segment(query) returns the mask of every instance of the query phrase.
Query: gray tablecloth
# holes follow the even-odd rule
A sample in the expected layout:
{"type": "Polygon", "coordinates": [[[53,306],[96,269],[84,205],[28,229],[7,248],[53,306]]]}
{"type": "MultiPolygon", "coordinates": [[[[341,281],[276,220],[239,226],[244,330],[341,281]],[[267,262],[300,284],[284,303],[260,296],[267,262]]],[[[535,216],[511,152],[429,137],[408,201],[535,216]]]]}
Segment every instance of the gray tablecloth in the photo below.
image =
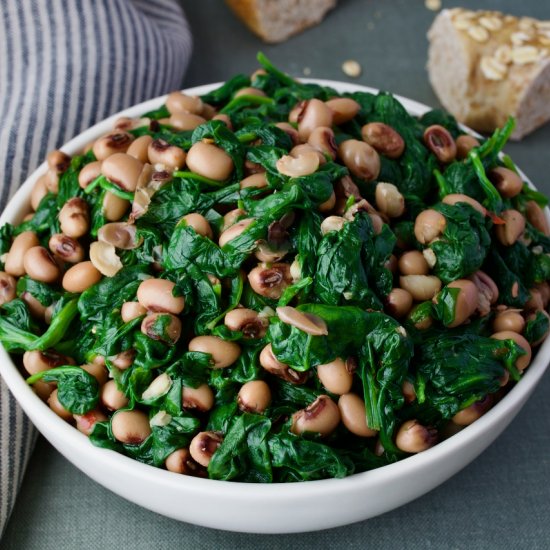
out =
{"type": "MultiPolygon", "coordinates": [[[[127,502],[88,479],[42,440],[38,443],[2,544],[4,548],[28,549],[123,548],[143,549],[194,548],[325,548],[471,549],[545,549],[550,548],[550,401],[550,375],[546,375],[528,403],[506,432],[480,457],[448,482],[417,501],[372,520],[328,531],[298,535],[266,536],[226,533],[169,520],[127,502]]],[[[386,89],[435,106],[437,102],[428,82],[425,67],[427,43],[424,35],[435,14],[425,8],[423,0],[340,0],[339,6],[320,26],[277,46],[265,46],[235,20],[220,0],[182,0],[195,36],[195,53],[184,84],[190,86],[224,79],[238,72],[250,72],[256,67],[255,54],[260,48],[281,68],[294,75],[349,80],[341,71],[341,62],[351,58],[361,62],[364,72],[355,82],[386,89]]],[[[511,145],[506,149],[540,188],[550,194],[549,166],[550,127],[546,127],[520,143],[511,145]]],[[[536,0],[487,0],[482,6],[550,20],[550,3],[536,0]]],[[[460,5],[477,9],[479,3],[472,0],[463,0],[460,5]]],[[[443,0],[444,8],[456,5],[443,0]]]]}

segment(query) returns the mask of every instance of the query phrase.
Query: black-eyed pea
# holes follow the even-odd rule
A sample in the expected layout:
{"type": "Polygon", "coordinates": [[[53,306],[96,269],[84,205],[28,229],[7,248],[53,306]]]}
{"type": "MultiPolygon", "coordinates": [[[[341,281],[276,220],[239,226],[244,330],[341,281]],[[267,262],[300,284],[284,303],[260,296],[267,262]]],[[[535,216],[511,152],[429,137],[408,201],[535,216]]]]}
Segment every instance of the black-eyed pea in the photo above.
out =
{"type": "Polygon", "coordinates": [[[101,161],[92,161],[84,166],[80,171],[78,177],[79,186],[84,189],[90,184],[98,177],[101,175],[101,161]]]}
{"type": "Polygon", "coordinates": [[[342,395],[349,392],[351,389],[353,381],[353,375],[350,371],[346,362],[342,359],[338,357],[329,363],[318,365],[316,368],[318,378],[325,389],[330,392],[337,395],[342,395]]]}
{"type": "Polygon", "coordinates": [[[289,154],[290,157],[297,158],[305,154],[309,156],[313,152],[317,157],[319,162],[319,166],[321,166],[327,162],[327,160],[324,154],[307,143],[303,143],[294,146],[290,151],[289,154]]]}
{"type": "Polygon", "coordinates": [[[525,351],[525,354],[518,357],[515,365],[518,370],[521,371],[525,370],[530,363],[532,354],[531,347],[527,340],[521,335],[513,331],[506,330],[497,332],[491,335],[491,339],[492,338],[500,340],[505,340],[510,339],[512,340],[525,351]]]}
{"type": "Polygon", "coordinates": [[[82,261],[84,257],[84,250],[81,244],[75,239],[61,233],[51,235],[48,245],[50,252],[57,258],[58,258],[64,262],[73,263],[75,264],[82,261]]]}
{"type": "Polygon", "coordinates": [[[126,250],[130,250],[136,248],[141,244],[142,240],[137,234],[137,229],[135,225],[125,222],[112,222],[103,225],[99,228],[97,236],[99,241],[109,244],[119,249],[126,250]]]}
{"type": "Polygon", "coordinates": [[[242,332],[245,338],[262,338],[266,334],[269,324],[268,317],[260,316],[259,313],[251,309],[245,308],[235,308],[227,313],[224,319],[224,323],[230,330],[242,332]]]}
{"type": "MultiPolygon", "coordinates": [[[[454,289],[458,289],[458,293],[456,297],[454,311],[454,318],[452,322],[447,325],[447,327],[452,328],[459,326],[472,316],[478,307],[478,303],[479,301],[477,287],[472,281],[465,279],[458,279],[448,284],[446,288],[454,289]]],[[[438,295],[436,295],[433,300],[437,303],[438,299],[438,295]]]]}
{"type": "Polygon", "coordinates": [[[92,149],[95,156],[98,161],[102,161],[114,154],[119,153],[125,153],[134,139],[132,135],[127,132],[121,131],[117,131],[101,137],[94,142],[92,149]]]}
{"type": "Polygon", "coordinates": [[[220,432],[208,431],[200,432],[191,440],[189,447],[189,451],[193,460],[202,466],[207,467],[209,464],[212,457],[223,441],[223,437],[220,432]]]}
{"type": "Polygon", "coordinates": [[[279,122],[274,125],[284,131],[291,139],[293,146],[300,144],[301,142],[298,131],[292,125],[287,122],[279,122]]]}
{"type": "Polygon", "coordinates": [[[96,269],[90,261],[85,261],[76,264],[67,270],[64,275],[62,281],[63,288],[68,292],[77,293],[81,293],[101,280],[102,276],[100,272],[96,269]]]}
{"type": "Polygon", "coordinates": [[[363,126],[361,130],[362,139],[371,146],[379,153],[389,158],[395,159],[399,158],[403,154],[405,147],[405,142],[399,133],[393,127],[381,122],[372,122],[363,126]]]}
{"type": "Polygon", "coordinates": [[[487,175],[489,179],[495,186],[501,195],[506,198],[512,198],[518,195],[521,191],[523,187],[523,182],[520,176],[516,172],[504,167],[498,167],[489,171],[487,175]]]}
{"type": "Polygon", "coordinates": [[[425,258],[421,252],[416,250],[406,252],[401,255],[398,261],[398,266],[399,270],[402,275],[428,275],[430,268],[425,258]]]}
{"type": "Polygon", "coordinates": [[[320,126],[312,130],[307,140],[307,143],[319,151],[324,155],[328,155],[332,160],[336,160],[337,146],[335,139],[334,131],[329,127],[320,126]]]}
{"type": "Polygon", "coordinates": [[[246,218],[242,219],[231,225],[220,234],[218,241],[219,246],[222,247],[229,242],[242,234],[255,220],[254,218],[246,218]]]}
{"type": "Polygon", "coordinates": [[[234,164],[232,159],[223,149],[212,143],[205,141],[199,141],[190,148],[187,155],[187,166],[193,172],[216,181],[223,181],[229,178],[234,168],[234,164]]]}
{"type": "Polygon", "coordinates": [[[15,237],[10,248],[4,263],[5,272],[13,276],[18,277],[22,276],[26,273],[24,265],[24,256],[28,250],[39,245],[40,244],[38,238],[34,232],[30,231],[24,231],[15,237]]]}
{"type": "Polygon", "coordinates": [[[351,120],[356,116],[360,109],[359,103],[350,98],[334,98],[326,101],[324,104],[328,106],[332,113],[332,120],[333,124],[338,125],[342,124],[351,120]]]}
{"type": "Polygon", "coordinates": [[[490,276],[489,276],[484,272],[479,270],[468,277],[476,286],[478,291],[478,298],[479,302],[478,307],[478,313],[482,316],[489,314],[491,310],[491,306],[497,302],[499,295],[499,291],[497,286],[490,276]]]}
{"type": "Polygon", "coordinates": [[[146,308],[138,302],[132,301],[123,303],[121,310],[121,315],[123,322],[127,323],[133,320],[146,314],[147,312],[146,308]]]}
{"type": "Polygon", "coordinates": [[[111,182],[125,191],[133,192],[137,189],[138,182],[145,166],[142,161],[125,153],[115,153],[107,158],[102,164],[101,170],[103,175],[111,182]]]}
{"type": "Polygon", "coordinates": [[[182,390],[182,406],[186,409],[193,409],[200,412],[207,412],[214,406],[215,398],[213,391],[207,384],[202,384],[195,388],[183,386],[182,390]]]}
{"type": "Polygon", "coordinates": [[[72,413],[67,410],[60,402],[58,398],[58,392],[57,388],[53,390],[48,399],[47,402],[52,411],[64,420],[69,421],[73,420],[72,413]]]}
{"type": "Polygon", "coordinates": [[[35,246],[26,251],[23,260],[25,271],[32,279],[47,283],[54,283],[59,277],[61,272],[57,263],[54,258],[48,250],[41,246],[35,246]]]}
{"type": "Polygon", "coordinates": [[[318,206],[318,211],[324,214],[331,212],[334,208],[336,204],[336,195],[334,191],[333,190],[329,198],[318,206]]]}
{"type": "Polygon", "coordinates": [[[46,184],[48,176],[45,174],[37,179],[33,187],[30,198],[30,202],[32,210],[36,211],[38,208],[42,200],[49,192],[48,188],[46,184]]]}
{"type": "Polygon", "coordinates": [[[478,419],[489,410],[493,402],[491,395],[484,396],[484,398],[461,410],[452,417],[452,422],[457,425],[462,426],[466,426],[471,424],[478,419]]]}
{"type": "Polygon", "coordinates": [[[375,196],[376,205],[378,210],[390,218],[396,218],[401,216],[405,210],[405,200],[403,196],[395,185],[390,183],[381,182],[376,185],[375,196]]]}
{"type": "Polygon", "coordinates": [[[423,138],[426,146],[437,158],[442,163],[450,163],[456,158],[457,152],[457,148],[455,140],[447,129],[440,125],[431,125],[424,132],[423,138]]]}
{"type": "Polygon", "coordinates": [[[514,244],[523,233],[525,229],[525,219],[521,213],[514,209],[509,209],[502,212],[500,216],[504,222],[503,224],[499,224],[495,226],[495,233],[499,241],[505,246],[510,246],[514,244]]]}
{"type": "Polygon", "coordinates": [[[333,122],[332,111],[323,101],[315,98],[301,102],[299,111],[297,114],[296,121],[298,124],[298,130],[300,138],[304,141],[308,141],[307,140],[314,129],[320,127],[331,127],[333,122]]]}
{"type": "Polygon", "coordinates": [[[109,377],[109,372],[105,365],[105,363],[97,361],[98,362],[94,362],[82,365],[81,368],[96,378],[100,386],[102,386],[108,381],[109,377]]]}
{"type": "Polygon", "coordinates": [[[413,383],[406,379],[402,382],[402,393],[404,397],[406,403],[410,403],[414,402],[417,398],[416,391],[413,383]]]}
{"type": "Polygon", "coordinates": [[[256,188],[258,189],[267,187],[268,183],[265,173],[256,173],[258,174],[253,174],[241,180],[240,185],[240,189],[251,188],[256,188]]]}
{"type": "Polygon", "coordinates": [[[27,373],[31,376],[40,372],[60,366],[74,364],[74,360],[53,350],[42,351],[38,350],[32,350],[30,351],[26,351],[23,356],[23,365],[27,373]]]}
{"type": "Polygon", "coordinates": [[[110,222],[115,222],[120,220],[127,212],[130,206],[130,202],[108,191],[104,194],[103,203],[103,214],[106,220],[110,222]]]}
{"type": "Polygon", "coordinates": [[[438,211],[432,209],[428,209],[419,213],[415,220],[414,227],[414,234],[419,243],[424,244],[428,244],[441,235],[445,229],[447,224],[444,216],[438,211]]]}
{"type": "Polygon", "coordinates": [[[120,352],[114,356],[110,358],[110,361],[113,366],[120,370],[125,370],[132,366],[136,357],[137,353],[135,349],[131,348],[120,352]]]}
{"type": "Polygon", "coordinates": [[[137,297],[138,301],[147,311],[154,312],[165,312],[175,314],[179,314],[184,310],[185,304],[185,300],[183,296],[174,296],[175,283],[165,279],[150,278],[143,281],[139,286],[137,290],[137,297]]]}
{"type": "Polygon", "coordinates": [[[102,387],[100,391],[100,399],[102,404],[107,410],[112,411],[118,410],[127,406],[129,402],[129,400],[124,393],[117,386],[115,380],[108,380],[102,387]]]}
{"type": "Polygon", "coordinates": [[[543,210],[535,201],[531,200],[526,202],[525,207],[525,214],[527,219],[532,226],[536,229],[541,232],[546,236],[550,236],[550,226],[543,210]]]}
{"type": "Polygon", "coordinates": [[[132,410],[123,410],[116,412],[111,419],[111,427],[112,433],[116,440],[124,444],[135,445],[141,444],[151,433],[148,415],[138,409],[132,410]]]}
{"type": "Polygon", "coordinates": [[[300,435],[304,433],[318,433],[322,437],[330,435],[336,429],[339,424],[341,419],[339,407],[328,395],[320,395],[316,400],[304,409],[300,410],[293,414],[290,431],[296,435],[300,435]]]}
{"type": "Polygon", "coordinates": [[[200,214],[196,213],[191,213],[186,215],[182,218],[188,226],[192,228],[197,234],[207,238],[212,239],[213,235],[212,229],[208,221],[205,217],[200,214]]]}
{"type": "Polygon", "coordinates": [[[14,277],[7,273],[0,270],[0,307],[16,298],[16,287],[17,283],[14,277]]]}
{"type": "Polygon", "coordinates": [[[52,384],[45,382],[41,380],[37,380],[32,386],[33,391],[42,401],[46,402],[55,388],[52,384]]]}
{"type": "Polygon", "coordinates": [[[402,288],[393,288],[387,296],[385,302],[385,309],[388,314],[398,319],[405,317],[409,313],[412,308],[413,302],[413,298],[410,292],[402,288]]]}
{"type": "Polygon", "coordinates": [[[254,292],[266,297],[274,299],[279,299],[284,291],[292,282],[292,278],[290,274],[290,268],[289,264],[281,263],[274,263],[269,266],[261,264],[251,270],[248,276],[248,280],[254,292]]]}
{"type": "Polygon", "coordinates": [[[338,148],[338,155],[350,172],[357,177],[366,181],[371,181],[376,180],[380,172],[380,158],[378,152],[366,142],[352,139],[341,142],[338,148]]]}
{"type": "Polygon", "coordinates": [[[200,97],[196,96],[191,96],[179,91],[174,91],[167,96],[166,107],[171,114],[180,113],[189,113],[200,114],[203,109],[203,103],[200,97]]]}
{"type": "Polygon", "coordinates": [[[353,393],[347,393],[340,396],[338,402],[338,406],[342,422],[347,429],[352,433],[360,437],[375,437],[379,432],[368,427],[366,413],[365,403],[359,396],[353,393]]]}
{"type": "Polygon", "coordinates": [[[230,117],[226,114],[222,113],[218,113],[211,117],[212,120],[219,120],[225,124],[230,130],[233,130],[233,125],[230,117]]]}
{"type": "Polygon", "coordinates": [[[435,276],[427,275],[404,275],[399,278],[401,288],[402,288],[409,292],[415,301],[422,301],[431,300],[440,290],[442,285],[440,279],[435,276]]]}
{"type": "Polygon", "coordinates": [[[168,471],[175,473],[186,475],[193,475],[197,474],[199,467],[197,463],[192,458],[189,450],[185,448],[181,448],[171,453],[165,460],[165,466],[168,471]]]}
{"type": "Polygon", "coordinates": [[[480,146],[479,141],[474,137],[470,135],[465,134],[457,137],[456,142],[457,153],[456,154],[456,158],[460,160],[467,158],[469,152],[474,148],[480,146]]]}
{"type": "Polygon", "coordinates": [[[186,165],[187,153],[181,148],[173,145],[162,139],[155,139],[148,145],[148,157],[151,164],[155,165],[159,164],[164,166],[167,171],[171,172],[182,168],[186,165]]]}
{"type": "Polygon", "coordinates": [[[271,391],[268,384],[262,380],[253,380],[246,383],[240,388],[237,399],[238,406],[241,411],[259,414],[263,414],[271,402],[271,391]]]}
{"type": "Polygon", "coordinates": [[[76,239],[82,237],[88,232],[90,224],[88,203],[83,199],[79,197],[73,197],[66,201],[60,211],[58,216],[61,232],[68,236],[76,239]]]}
{"type": "Polygon", "coordinates": [[[149,145],[153,142],[153,137],[149,135],[144,135],[135,139],[131,144],[125,153],[145,164],[149,162],[148,151],[149,145]]]}
{"type": "Polygon", "coordinates": [[[502,311],[497,311],[497,312],[493,321],[493,332],[512,331],[521,334],[525,327],[525,318],[521,315],[520,310],[507,309],[502,311]]]}
{"type": "Polygon", "coordinates": [[[279,159],[277,160],[276,165],[278,172],[289,177],[297,177],[309,175],[315,172],[319,166],[319,160],[318,153],[313,151],[306,151],[296,156],[288,155],[284,155],[279,159]]]}
{"type": "Polygon", "coordinates": [[[259,362],[263,369],[272,374],[293,384],[302,384],[306,382],[308,378],[308,372],[300,372],[296,371],[285,364],[278,360],[273,352],[271,344],[267,344],[262,350],[259,357],[259,362]]]}
{"type": "Polygon", "coordinates": [[[266,96],[265,92],[257,88],[251,87],[243,87],[236,92],[233,97],[235,98],[240,97],[246,95],[251,95],[255,96],[264,97],[266,96]]]}
{"type": "Polygon", "coordinates": [[[141,326],[141,332],[154,340],[158,340],[166,343],[170,345],[174,345],[180,339],[182,327],[180,319],[174,315],[169,313],[149,313],[143,320],[141,326]]]}
{"type": "Polygon", "coordinates": [[[476,200],[469,196],[464,194],[450,194],[445,196],[441,201],[445,204],[454,205],[460,203],[467,203],[483,215],[485,216],[487,212],[485,208],[476,200]]]}
{"type": "Polygon", "coordinates": [[[416,420],[408,420],[401,425],[397,432],[395,443],[398,448],[403,451],[409,453],[416,453],[424,451],[433,446],[437,441],[438,436],[436,428],[422,425],[416,420]]]}
{"type": "Polygon", "coordinates": [[[335,231],[340,231],[344,226],[347,222],[347,220],[340,216],[329,216],[323,219],[320,227],[322,235],[325,235],[330,232],[335,231]]]}
{"type": "Polygon", "coordinates": [[[57,174],[60,174],[64,172],[69,168],[71,161],[71,157],[62,151],[60,150],[54,150],[49,152],[46,158],[49,169],[53,171],[57,174]]]}
{"type": "Polygon", "coordinates": [[[218,113],[217,109],[213,105],[203,102],[203,105],[201,110],[199,114],[202,117],[206,120],[210,120],[214,118],[213,117],[217,115],[218,113]]]}
{"type": "Polygon", "coordinates": [[[281,306],[276,308],[276,314],[283,323],[293,326],[306,333],[314,336],[327,335],[328,331],[326,323],[321,317],[310,313],[306,313],[290,306],[281,306]]]}
{"type": "Polygon", "coordinates": [[[31,294],[27,291],[25,291],[19,296],[22,301],[24,301],[33,317],[39,320],[44,320],[46,310],[45,306],[31,294]]]}
{"type": "Polygon", "coordinates": [[[100,410],[95,409],[81,415],[74,414],[73,417],[75,421],[75,425],[78,430],[88,436],[93,432],[96,423],[100,422],[104,422],[108,420],[107,416],[100,410]]]}
{"type": "Polygon", "coordinates": [[[234,342],[227,341],[215,336],[205,335],[207,336],[197,336],[190,341],[188,345],[189,351],[206,353],[211,355],[211,361],[213,368],[219,369],[229,367],[238,359],[241,354],[241,349],[239,345],[234,342]]]}
{"type": "Polygon", "coordinates": [[[202,116],[196,114],[190,113],[175,113],[170,116],[168,123],[173,127],[180,131],[188,131],[193,130],[208,120],[202,116]]]}

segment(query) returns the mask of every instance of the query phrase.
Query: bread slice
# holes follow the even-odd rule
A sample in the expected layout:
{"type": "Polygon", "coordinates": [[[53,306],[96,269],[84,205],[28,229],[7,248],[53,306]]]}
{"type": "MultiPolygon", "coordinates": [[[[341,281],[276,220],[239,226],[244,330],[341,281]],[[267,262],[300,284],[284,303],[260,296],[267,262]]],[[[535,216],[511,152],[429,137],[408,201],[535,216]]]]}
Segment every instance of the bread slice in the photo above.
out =
{"type": "Polygon", "coordinates": [[[457,8],[444,10],[437,16],[428,33],[429,42],[428,69],[430,81],[443,106],[461,122],[481,132],[490,132],[503,125],[510,114],[516,118],[517,124],[512,139],[520,139],[550,119],[550,21],[541,21],[525,17],[519,18],[492,11],[470,11],[457,8]]]}
{"type": "Polygon", "coordinates": [[[281,42],[309,27],[318,24],[329,10],[335,7],[337,0],[226,0],[227,4],[248,27],[265,41],[271,43],[281,42]]]}

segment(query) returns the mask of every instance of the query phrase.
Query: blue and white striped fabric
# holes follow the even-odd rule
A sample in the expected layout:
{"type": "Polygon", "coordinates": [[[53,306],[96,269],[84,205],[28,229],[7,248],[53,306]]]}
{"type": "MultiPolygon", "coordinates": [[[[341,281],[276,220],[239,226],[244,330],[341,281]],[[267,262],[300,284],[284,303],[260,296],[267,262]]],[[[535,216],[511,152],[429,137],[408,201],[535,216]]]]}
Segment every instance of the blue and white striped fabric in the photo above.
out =
{"type": "MultiPolygon", "coordinates": [[[[113,113],[146,99],[180,88],[192,47],[191,36],[185,17],[177,0],[0,0],[0,7],[0,201],[0,210],[29,173],[41,163],[48,151],[57,148],[84,129],[113,113]]],[[[0,378],[0,537],[13,504],[35,439],[35,431],[0,378]]]]}

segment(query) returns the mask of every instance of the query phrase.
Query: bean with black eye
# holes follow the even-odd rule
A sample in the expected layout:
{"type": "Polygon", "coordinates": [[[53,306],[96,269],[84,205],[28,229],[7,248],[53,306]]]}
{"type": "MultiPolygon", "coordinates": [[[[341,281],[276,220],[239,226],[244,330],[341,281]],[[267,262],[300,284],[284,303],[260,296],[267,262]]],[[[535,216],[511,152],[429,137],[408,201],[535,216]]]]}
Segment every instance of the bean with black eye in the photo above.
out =
{"type": "Polygon", "coordinates": [[[130,445],[137,445],[143,442],[152,432],[149,422],[148,415],[140,410],[135,409],[133,410],[120,410],[113,415],[111,419],[111,430],[114,437],[119,442],[130,445]]]}
{"type": "Polygon", "coordinates": [[[341,142],[338,148],[338,154],[340,158],[353,175],[366,181],[371,181],[376,180],[380,172],[380,159],[376,150],[366,142],[352,139],[341,142]]]}
{"type": "Polygon", "coordinates": [[[140,160],[126,153],[117,153],[108,157],[102,164],[101,170],[103,175],[111,182],[126,191],[132,192],[136,190],[138,182],[144,168],[144,163],[140,160]]]}
{"type": "Polygon", "coordinates": [[[102,161],[114,154],[119,153],[125,153],[134,139],[132,135],[127,132],[119,131],[102,137],[95,141],[93,145],[93,153],[98,161],[102,161]]]}
{"type": "Polygon", "coordinates": [[[415,220],[414,231],[415,236],[419,243],[424,244],[428,244],[441,235],[446,228],[447,222],[444,216],[438,211],[431,209],[426,209],[418,214],[415,220]]]}
{"type": "Polygon", "coordinates": [[[229,367],[238,359],[241,354],[241,349],[239,345],[234,342],[227,341],[215,336],[206,335],[204,336],[197,336],[190,341],[188,345],[189,351],[206,353],[210,354],[213,367],[219,369],[229,367]]]}
{"type": "Polygon", "coordinates": [[[501,195],[506,198],[512,198],[518,195],[521,191],[523,187],[523,182],[520,176],[514,171],[504,167],[496,167],[488,172],[488,176],[490,180],[495,186],[501,195]]]}
{"type": "Polygon", "coordinates": [[[338,395],[342,395],[350,391],[353,381],[353,375],[348,368],[347,362],[338,357],[329,363],[318,365],[316,369],[318,378],[325,389],[330,392],[338,395]]]}
{"type": "Polygon", "coordinates": [[[60,277],[60,270],[58,265],[52,255],[46,248],[40,246],[36,246],[29,249],[25,254],[23,259],[25,271],[32,279],[47,283],[53,283],[60,277]]]}
{"type": "Polygon", "coordinates": [[[130,206],[130,202],[108,191],[104,194],[103,203],[103,214],[106,220],[112,222],[118,221],[124,217],[130,206]]]}
{"type": "Polygon", "coordinates": [[[185,475],[196,475],[198,472],[200,467],[192,458],[189,450],[185,448],[181,448],[171,453],[165,460],[165,466],[168,471],[185,475]]]}
{"type": "Polygon", "coordinates": [[[197,127],[206,122],[206,118],[202,116],[196,114],[190,113],[173,113],[168,120],[168,124],[180,131],[188,131],[193,130],[197,127]]]}
{"type": "Polygon", "coordinates": [[[332,127],[332,111],[323,101],[314,98],[304,102],[301,107],[297,115],[298,129],[299,136],[303,141],[307,140],[314,129],[320,127],[332,127]]]}
{"type": "Polygon", "coordinates": [[[81,244],[75,239],[61,233],[58,233],[51,236],[49,241],[48,246],[53,255],[65,262],[72,263],[77,263],[82,261],[84,257],[84,250],[81,244]]]}
{"type": "Polygon", "coordinates": [[[124,302],[121,308],[121,315],[123,322],[127,323],[134,319],[142,316],[146,314],[147,310],[143,305],[138,302],[124,302]]]}
{"type": "Polygon", "coordinates": [[[207,412],[214,406],[215,398],[213,391],[207,384],[202,384],[195,388],[183,386],[182,390],[182,406],[186,409],[193,409],[202,412],[207,412]]]}
{"type": "Polygon", "coordinates": [[[286,288],[291,284],[292,280],[290,273],[289,265],[282,263],[276,263],[269,266],[260,265],[252,269],[248,275],[248,279],[253,291],[263,296],[274,299],[279,299],[286,288]]]}
{"type": "Polygon", "coordinates": [[[129,402],[129,400],[124,393],[118,387],[115,380],[110,380],[102,386],[100,393],[100,398],[101,402],[105,408],[111,411],[119,410],[127,406],[129,402]]]}
{"type": "Polygon", "coordinates": [[[212,143],[205,141],[199,141],[190,148],[187,155],[187,165],[190,170],[205,177],[218,181],[224,181],[230,176],[234,168],[234,164],[232,158],[220,147],[212,143]]]}
{"type": "Polygon", "coordinates": [[[389,314],[398,319],[405,317],[410,311],[413,304],[413,297],[409,291],[401,288],[393,288],[387,296],[385,302],[385,309],[389,314]]]}
{"type": "Polygon", "coordinates": [[[451,134],[447,129],[440,125],[431,125],[424,132],[424,142],[427,147],[437,158],[440,162],[446,164],[451,162],[456,158],[457,152],[457,146],[451,134]]]}
{"type": "Polygon", "coordinates": [[[364,401],[357,395],[353,393],[347,393],[340,396],[338,402],[338,406],[342,422],[347,429],[352,433],[360,437],[373,437],[377,435],[377,431],[368,427],[366,413],[366,409],[364,401]]]}
{"type": "Polygon", "coordinates": [[[185,151],[181,148],[171,144],[162,139],[155,139],[148,145],[148,155],[150,163],[154,165],[159,164],[164,165],[165,169],[171,172],[181,169],[185,166],[187,155],[185,151]]]}
{"type": "Polygon", "coordinates": [[[326,101],[325,103],[332,112],[333,124],[338,125],[342,124],[351,120],[355,117],[361,108],[358,102],[350,98],[345,98],[334,98],[326,101]]]}
{"type": "Polygon", "coordinates": [[[186,215],[182,218],[186,223],[190,227],[199,235],[213,239],[213,233],[210,225],[208,221],[205,217],[200,214],[196,213],[191,213],[186,215]]]}
{"type": "Polygon", "coordinates": [[[51,409],[55,413],[64,420],[69,421],[73,420],[72,413],[67,410],[60,402],[58,398],[58,390],[54,389],[48,398],[47,402],[51,409]]]}
{"type": "Polygon", "coordinates": [[[271,402],[271,391],[269,386],[264,380],[254,380],[245,383],[240,389],[238,395],[237,402],[240,410],[246,412],[261,414],[265,411],[271,402]]]}
{"type": "Polygon", "coordinates": [[[433,446],[437,441],[437,430],[433,427],[421,425],[417,420],[408,420],[401,425],[397,432],[395,443],[400,450],[410,453],[416,453],[424,451],[433,446]]]}
{"type": "Polygon", "coordinates": [[[79,197],[74,197],[66,201],[59,213],[58,217],[62,233],[68,236],[76,239],[82,237],[88,232],[90,224],[89,210],[88,203],[83,199],[79,197]]]}
{"type": "Polygon", "coordinates": [[[144,318],[141,325],[141,332],[154,340],[158,340],[166,343],[173,346],[179,339],[181,335],[182,326],[179,318],[169,313],[151,313],[144,318]]]}
{"type": "Polygon", "coordinates": [[[242,332],[245,338],[262,338],[266,334],[269,323],[267,318],[259,315],[259,313],[251,309],[245,308],[237,308],[228,312],[225,316],[224,323],[230,330],[242,332]]]}
{"type": "Polygon", "coordinates": [[[78,177],[79,186],[84,189],[98,177],[101,175],[101,161],[94,161],[87,164],[80,170],[78,177]]]}
{"type": "Polygon", "coordinates": [[[169,94],[166,101],[166,107],[171,114],[182,113],[186,113],[201,114],[203,107],[203,103],[200,97],[188,95],[179,91],[174,91],[169,94]]]}
{"type": "Polygon", "coordinates": [[[26,273],[24,265],[24,256],[28,250],[39,245],[40,244],[37,236],[33,231],[24,231],[15,237],[4,262],[4,268],[7,273],[13,276],[18,277],[22,276],[26,273]]]}
{"type": "Polygon", "coordinates": [[[479,141],[475,137],[466,134],[457,137],[456,142],[457,151],[456,155],[457,159],[462,160],[466,158],[471,150],[476,147],[479,147],[480,145],[479,141]]]}
{"type": "Polygon", "coordinates": [[[131,144],[127,150],[126,154],[138,160],[144,164],[149,162],[148,151],[149,145],[153,142],[153,137],[149,135],[144,135],[135,139],[131,144]]]}
{"type": "Polygon", "coordinates": [[[56,174],[60,174],[64,172],[69,168],[71,161],[71,157],[62,151],[60,150],[54,150],[49,152],[46,159],[50,170],[53,170],[56,174]]]}
{"type": "Polygon", "coordinates": [[[307,432],[313,433],[317,433],[322,437],[330,435],[336,428],[340,422],[341,418],[339,408],[329,396],[325,395],[320,395],[317,399],[306,408],[296,412],[292,417],[292,424],[290,430],[293,434],[300,435],[307,432]]]}
{"type": "Polygon", "coordinates": [[[223,441],[223,437],[219,432],[205,431],[197,434],[190,442],[189,451],[193,459],[202,466],[207,467],[209,464],[212,457],[223,441]]]}
{"type": "Polygon", "coordinates": [[[268,372],[290,383],[298,385],[304,384],[308,378],[308,372],[300,372],[296,371],[287,365],[279,361],[273,352],[271,344],[267,344],[262,350],[259,357],[260,366],[268,372]]]}
{"type": "Polygon", "coordinates": [[[405,143],[402,137],[395,129],[388,125],[381,122],[372,122],[365,125],[361,128],[361,133],[363,140],[374,148],[378,152],[389,158],[395,159],[399,158],[403,154],[405,147],[405,143]]]}
{"type": "Polygon", "coordinates": [[[185,300],[183,296],[174,296],[174,290],[176,285],[171,281],[164,279],[149,278],[141,282],[137,290],[137,298],[139,303],[147,310],[151,312],[165,312],[175,314],[179,314],[184,310],[185,304],[185,300]]]}
{"type": "Polygon", "coordinates": [[[102,276],[101,274],[90,261],[84,261],[76,264],[66,271],[62,280],[62,287],[68,292],[81,293],[101,280],[102,276]]]}
{"type": "Polygon", "coordinates": [[[0,271],[0,307],[16,298],[16,282],[15,278],[6,272],[0,271]]]}
{"type": "Polygon", "coordinates": [[[333,130],[329,127],[320,126],[312,130],[307,140],[307,143],[322,153],[329,156],[334,160],[335,160],[337,152],[337,147],[333,130]]]}

